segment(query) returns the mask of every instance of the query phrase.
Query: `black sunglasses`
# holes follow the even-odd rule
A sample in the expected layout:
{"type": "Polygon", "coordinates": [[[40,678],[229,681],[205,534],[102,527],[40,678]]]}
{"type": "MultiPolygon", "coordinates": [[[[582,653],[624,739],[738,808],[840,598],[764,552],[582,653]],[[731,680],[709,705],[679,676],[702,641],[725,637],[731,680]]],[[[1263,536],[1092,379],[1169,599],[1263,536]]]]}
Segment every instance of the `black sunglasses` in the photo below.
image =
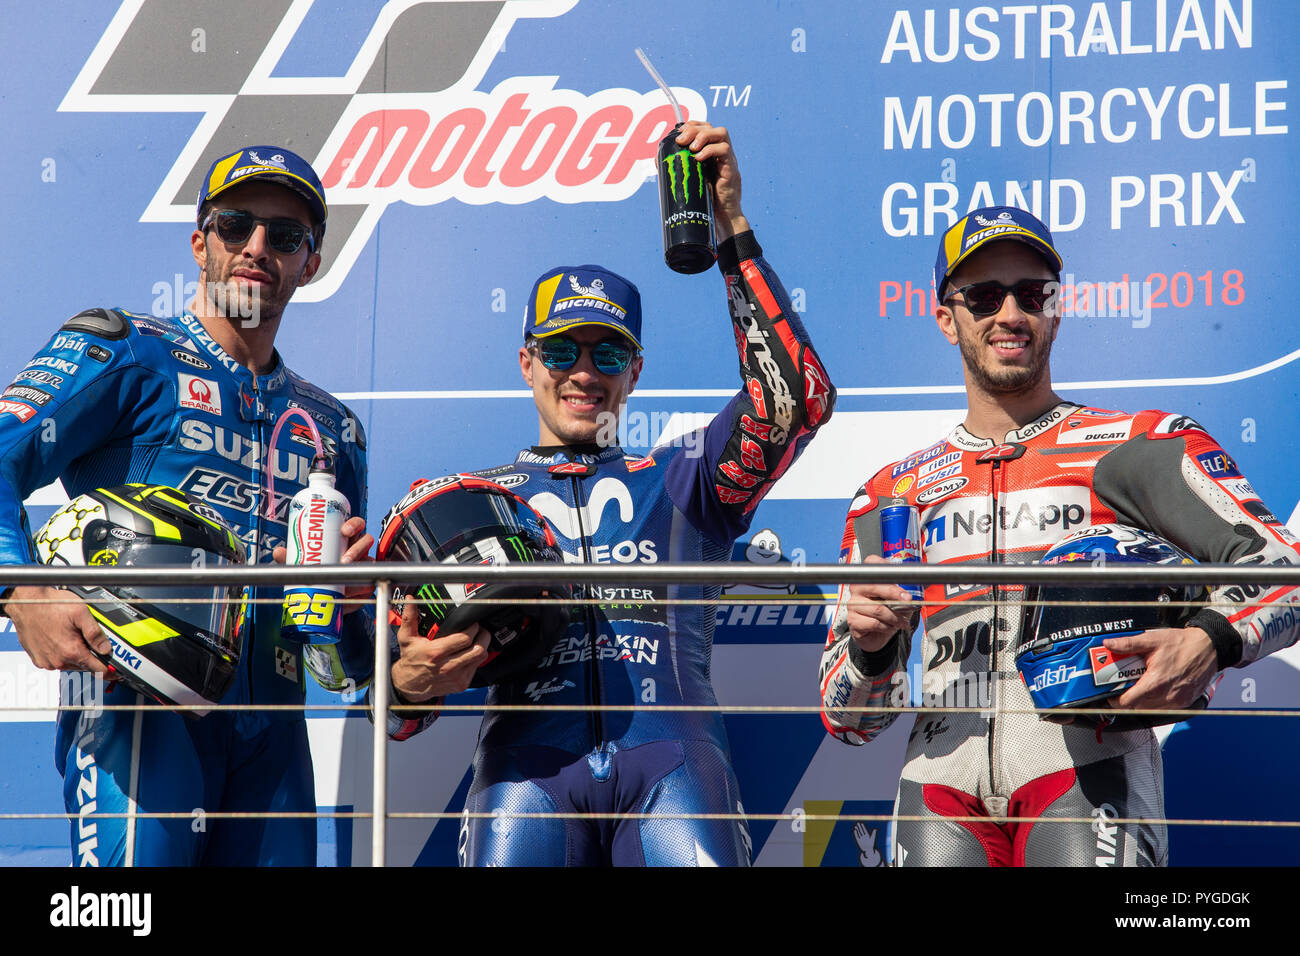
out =
{"type": "Polygon", "coordinates": [[[314,241],[310,228],[295,220],[279,218],[275,219],[262,219],[242,210],[223,209],[212,211],[205,221],[203,229],[214,228],[218,236],[226,244],[237,245],[248,241],[257,225],[262,224],[266,227],[268,245],[276,252],[286,255],[296,253],[306,240],[310,252],[314,252],[314,241]]]}
{"type": "Polygon", "coordinates": [[[956,295],[963,295],[963,304],[974,316],[987,316],[1000,311],[1007,293],[1013,294],[1022,309],[1032,313],[1042,312],[1054,305],[1060,290],[1060,282],[1055,279],[1022,279],[1010,287],[992,280],[970,284],[953,290],[945,300],[945,304],[951,303],[956,295]]]}
{"type": "Polygon", "coordinates": [[[564,335],[554,335],[535,341],[543,365],[548,369],[560,371],[569,369],[578,361],[584,349],[590,351],[594,365],[599,372],[608,375],[618,375],[627,370],[636,351],[632,345],[624,339],[613,337],[601,341],[592,346],[581,346],[576,340],[564,335]]]}

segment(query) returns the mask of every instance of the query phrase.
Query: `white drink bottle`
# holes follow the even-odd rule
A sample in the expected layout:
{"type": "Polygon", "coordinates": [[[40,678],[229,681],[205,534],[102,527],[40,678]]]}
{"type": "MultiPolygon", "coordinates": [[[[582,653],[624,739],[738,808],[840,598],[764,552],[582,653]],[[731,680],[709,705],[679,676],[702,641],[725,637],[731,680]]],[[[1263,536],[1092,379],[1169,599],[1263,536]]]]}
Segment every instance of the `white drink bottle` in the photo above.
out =
{"type": "MultiPolygon", "coordinates": [[[[318,565],[339,564],[345,545],[341,527],[350,516],[350,506],[346,498],[335,487],[335,477],[330,466],[314,464],[309,474],[308,485],[293,497],[288,511],[286,548],[288,565],[318,565]]],[[[341,631],[343,586],[314,584],[310,586],[285,587],[282,633],[290,639],[306,643],[325,644],[338,642],[341,631]]]]}

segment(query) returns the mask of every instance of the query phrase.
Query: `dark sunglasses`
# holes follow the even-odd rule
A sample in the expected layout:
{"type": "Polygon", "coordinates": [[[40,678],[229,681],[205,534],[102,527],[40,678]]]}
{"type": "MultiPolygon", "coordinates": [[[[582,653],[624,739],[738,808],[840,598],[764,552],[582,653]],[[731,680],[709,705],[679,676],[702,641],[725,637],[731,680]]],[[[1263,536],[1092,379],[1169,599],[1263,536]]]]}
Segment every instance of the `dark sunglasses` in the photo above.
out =
{"type": "Polygon", "coordinates": [[[236,245],[247,242],[258,224],[265,225],[268,245],[276,252],[286,255],[296,253],[306,240],[310,251],[314,252],[314,240],[308,227],[292,219],[265,219],[257,217],[246,211],[225,209],[211,211],[204,224],[204,231],[212,227],[224,243],[236,245]]]}
{"type": "Polygon", "coordinates": [[[579,359],[584,349],[590,350],[594,367],[603,374],[616,376],[627,370],[635,353],[634,347],[624,339],[618,338],[605,339],[592,346],[582,346],[572,338],[562,335],[556,335],[537,340],[535,346],[545,367],[552,370],[561,371],[571,368],[579,359]]]}
{"type": "Polygon", "coordinates": [[[1001,308],[1007,293],[1012,293],[1023,310],[1032,313],[1043,312],[1054,304],[1061,288],[1057,279],[1022,279],[1010,287],[992,280],[975,283],[954,289],[944,303],[951,303],[956,295],[964,296],[962,304],[975,316],[987,316],[997,313],[1001,308]]]}

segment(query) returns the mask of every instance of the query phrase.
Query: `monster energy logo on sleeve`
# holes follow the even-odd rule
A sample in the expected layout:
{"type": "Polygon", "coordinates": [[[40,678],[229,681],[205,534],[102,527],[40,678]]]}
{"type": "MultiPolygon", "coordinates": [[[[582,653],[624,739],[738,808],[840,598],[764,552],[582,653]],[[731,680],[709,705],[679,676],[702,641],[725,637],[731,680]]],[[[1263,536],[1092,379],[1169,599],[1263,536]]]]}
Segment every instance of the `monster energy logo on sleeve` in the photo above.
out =
{"type": "Polygon", "coordinates": [[[666,164],[670,180],[670,192],[675,200],[677,196],[677,171],[675,161],[680,157],[682,184],[682,195],[680,201],[685,202],[689,200],[690,180],[690,171],[693,166],[697,171],[696,179],[697,197],[704,197],[704,181],[702,165],[694,159],[689,150],[682,150],[666,157],[661,161],[666,164]]]}

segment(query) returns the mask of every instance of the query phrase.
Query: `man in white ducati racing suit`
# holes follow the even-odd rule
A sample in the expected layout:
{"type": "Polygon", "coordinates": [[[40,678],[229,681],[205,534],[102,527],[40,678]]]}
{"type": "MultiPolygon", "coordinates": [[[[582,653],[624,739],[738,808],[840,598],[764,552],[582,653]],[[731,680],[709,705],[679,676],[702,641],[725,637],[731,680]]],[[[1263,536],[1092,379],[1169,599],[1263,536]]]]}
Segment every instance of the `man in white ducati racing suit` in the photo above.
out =
{"type": "MultiPolygon", "coordinates": [[[[1296,540],[1260,500],[1227,453],[1191,418],[1158,411],[1126,413],[1063,401],[1052,389],[1048,356],[1061,319],[1057,306],[1061,260],[1046,225],[1022,210],[1000,207],[973,211],[944,233],[936,266],[937,323],[945,338],[960,349],[968,401],[968,416],[946,438],[877,472],[858,492],[849,509],[841,561],[881,561],[880,509],[899,504],[917,507],[926,563],[1035,563],[1067,531],[1113,521],[1144,528],[1172,541],[1200,561],[1245,564],[1300,564],[1296,540]]],[[[894,862],[903,865],[1164,865],[1168,854],[1160,748],[1147,720],[1119,715],[1112,721],[1049,722],[1038,717],[1013,661],[1020,641],[1023,588],[937,585],[925,589],[924,700],[983,711],[919,713],[910,738],[895,808],[894,862]],[[1092,823],[1052,823],[1053,818],[1081,818],[1092,823]]],[[[1206,704],[1217,673],[1290,645],[1297,639],[1294,586],[1217,588],[1183,628],[1158,629],[1104,641],[1114,657],[1136,654],[1145,659],[1146,674],[1110,703],[1122,709],[1181,709],[1206,704]]],[[[890,726],[897,713],[860,710],[911,704],[905,675],[917,613],[898,586],[862,584],[843,587],[820,667],[823,720],[831,734],[848,743],[862,745],[890,726]]]]}

